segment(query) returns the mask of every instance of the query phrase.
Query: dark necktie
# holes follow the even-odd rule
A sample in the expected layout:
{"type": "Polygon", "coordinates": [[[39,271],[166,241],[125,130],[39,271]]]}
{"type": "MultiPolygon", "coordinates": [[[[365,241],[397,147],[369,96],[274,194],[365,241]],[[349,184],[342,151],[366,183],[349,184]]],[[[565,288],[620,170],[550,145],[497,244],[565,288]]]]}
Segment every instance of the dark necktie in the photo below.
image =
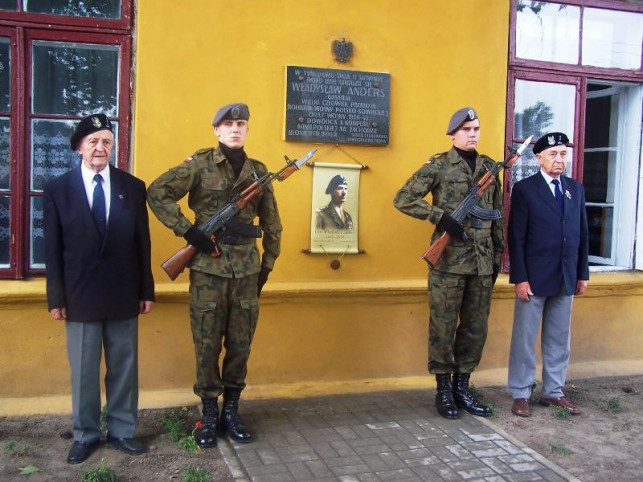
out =
{"type": "Polygon", "coordinates": [[[103,177],[99,174],[96,174],[93,179],[96,183],[93,194],[92,213],[96,226],[101,236],[104,237],[106,230],[106,215],[105,196],[102,184],[103,177]]]}
{"type": "Polygon", "coordinates": [[[554,185],[554,192],[556,201],[559,206],[561,210],[562,213],[563,210],[563,196],[560,188],[559,187],[560,182],[558,179],[554,179],[550,182],[554,185]]]}

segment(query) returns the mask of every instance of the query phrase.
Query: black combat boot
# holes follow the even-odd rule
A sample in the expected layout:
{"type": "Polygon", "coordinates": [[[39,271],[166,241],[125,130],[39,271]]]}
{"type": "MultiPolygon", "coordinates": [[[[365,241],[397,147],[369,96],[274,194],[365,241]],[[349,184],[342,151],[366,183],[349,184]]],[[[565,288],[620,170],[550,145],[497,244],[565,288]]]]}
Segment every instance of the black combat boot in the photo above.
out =
{"type": "Polygon", "coordinates": [[[437,387],[436,402],[436,407],[439,414],[448,419],[454,419],[458,418],[458,410],[454,401],[451,380],[451,374],[447,373],[448,374],[436,374],[437,387]]]}
{"type": "Polygon", "coordinates": [[[247,429],[243,421],[238,414],[238,406],[241,390],[236,388],[224,388],[224,399],[222,409],[220,424],[220,434],[227,434],[230,439],[240,443],[248,443],[252,441],[252,435],[247,429]]]}
{"type": "Polygon", "coordinates": [[[201,423],[194,433],[195,440],[198,445],[202,447],[213,447],[217,446],[217,441],[216,437],[217,433],[218,414],[218,407],[217,398],[202,398],[203,407],[201,423]]]}
{"type": "Polygon", "coordinates": [[[469,388],[469,384],[470,374],[461,374],[455,373],[453,376],[453,396],[457,407],[463,409],[473,415],[484,417],[488,417],[492,415],[492,410],[479,402],[469,388]]]}

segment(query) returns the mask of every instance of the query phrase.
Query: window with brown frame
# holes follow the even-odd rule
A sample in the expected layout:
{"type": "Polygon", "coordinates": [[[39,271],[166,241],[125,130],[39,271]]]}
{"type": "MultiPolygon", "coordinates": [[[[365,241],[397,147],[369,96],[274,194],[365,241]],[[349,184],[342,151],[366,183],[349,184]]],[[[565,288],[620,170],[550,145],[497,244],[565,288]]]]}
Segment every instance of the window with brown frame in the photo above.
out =
{"type": "MultiPolygon", "coordinates": [[[[530,135],[534,135],[534,141],[547,132],[564,131],[572,141],[571,156],[567,174],[585,185],[590,235],[590,261],[593,270],[628,269],[643,266],[643,256],[636,257],[636,233],[642,234],[639,219],[643,213],[641,171],[641,121],[643,110],[643,72],[641,63],[643,40],[643,4],[617,0],[568,0],[550,1],[512,0],[511,10],[506,137],[508,145],[517,145],[530,135]]],[[[528,149],[513,167],[510,175],[505,176],[505,200],[508,214],[511,188],[514,183],[539,171],[538,162],[528,149]]]]}
{"type": "Polygon", "coordinates": [[[78,165],[79,156],[69,149],[69,137],[79,119],[93,112],[104,112],[114,122],[116,144],[112,162],[122,169],[128,169],[129,149],[131,53],[132,25],[132,0],[86,0],[82,2],[67,0],[0,0],[0,278],[23,278],[44,273],[43,221],[42,190],[47,181],[78,165]]]}

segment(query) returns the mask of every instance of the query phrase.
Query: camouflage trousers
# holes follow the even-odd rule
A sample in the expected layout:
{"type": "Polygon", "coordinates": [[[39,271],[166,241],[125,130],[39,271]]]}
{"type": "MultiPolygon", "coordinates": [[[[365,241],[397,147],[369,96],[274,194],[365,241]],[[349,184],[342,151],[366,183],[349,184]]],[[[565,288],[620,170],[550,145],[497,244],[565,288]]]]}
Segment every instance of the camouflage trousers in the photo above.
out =
{"type": "Polygon", "coordinates": [[[430,373],[438,374],[447,373],[471,373],[480,361],[487,334],[487,325],[491,299],[492,285],[491,276],[461,275],[431,270],[429,277],[429,301],[430,309],[429,332],[429,357],[428,368],[430,373]]]}
{"type": "Polygon", "coordinates": [[[258,274],[232,279],[190,270],[190,310],[191,326],[196,356],[197,378],[193,393],[202,398],[215,398],[223,392],[223,387],[244,389],[251,344],[258,320],[258,307],[257,288],[258,274]],[[219,368],[219,361],[223,345],[225,349],[221,372],[219,368]]]}

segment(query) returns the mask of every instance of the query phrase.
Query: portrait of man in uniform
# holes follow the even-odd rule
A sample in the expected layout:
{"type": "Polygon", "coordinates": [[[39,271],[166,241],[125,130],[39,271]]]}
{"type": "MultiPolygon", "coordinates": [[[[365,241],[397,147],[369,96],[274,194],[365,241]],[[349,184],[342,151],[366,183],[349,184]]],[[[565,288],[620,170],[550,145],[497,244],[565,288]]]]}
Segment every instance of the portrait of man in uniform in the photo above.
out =
{"type": "Polygon", "coordinates": [[[316,229],[354,229],[352,217],[344,208],[348,193],[348,183],[345,177],[341,174],[337,174],[330,180],[324,194],[330,195],[330,202],[324,207],[316,210],[316,229]]]}

